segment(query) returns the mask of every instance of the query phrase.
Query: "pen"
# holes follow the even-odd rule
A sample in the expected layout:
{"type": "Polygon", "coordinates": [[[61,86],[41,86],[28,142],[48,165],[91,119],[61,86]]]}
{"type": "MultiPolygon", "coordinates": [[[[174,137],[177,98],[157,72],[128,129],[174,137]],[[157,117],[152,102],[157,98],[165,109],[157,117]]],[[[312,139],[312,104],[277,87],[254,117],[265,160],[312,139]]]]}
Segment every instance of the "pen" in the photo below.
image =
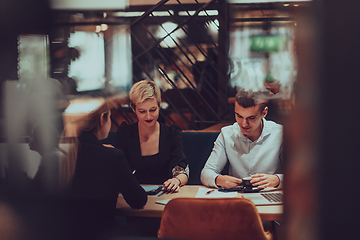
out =
{"type": "Polygon", "coordinates": [[[207,195],[215,191],[214,188],[213,190],[209,190],[209,191],[204,194],[207,195]]]}

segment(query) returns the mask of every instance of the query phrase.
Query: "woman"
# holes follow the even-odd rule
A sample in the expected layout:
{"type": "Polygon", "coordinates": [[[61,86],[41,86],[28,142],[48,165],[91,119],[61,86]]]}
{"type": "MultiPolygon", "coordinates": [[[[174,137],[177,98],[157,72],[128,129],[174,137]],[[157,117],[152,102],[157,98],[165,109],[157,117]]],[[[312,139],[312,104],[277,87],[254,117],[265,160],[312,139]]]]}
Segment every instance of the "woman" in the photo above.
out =
{"type": "Polygon", "coordinates": [[[99,234],[112,227],[114,223],[115,211],[117,198],[120,191],[127,203],[133,208],[141,208],[147,203],[147,194],[133,175],[124,155],[119,149],[103,146],[100,140],[107,138],[109,132],[111,127],[110,112],[110,105],[108,101],[105,101],[95,110],[83,117],[73,122],[66,125],[63,136],[74,140],[68,153],[68,157],[64,164],[60,164],[61,184],[69,190],[70,226],[72,235],[80,239],[96,238],[99,234]]]}
{"type": "Polygon", "coordinates": [[[129,93],[131,107],[138,119],[138,122],[129,125],[124,122],[118,129],[116,136],[117,147],[124,152],[135,176],[141,184],[162,184],[166,191],[171,192],[177,192],[181,186],[186,184],[188,180],[188,169],[182,143],[180,132],[176,126],[167,126],[158,122],[160,106],[161,96],[160,90],[153,81],[143,80],[134,84],[129,93]]]}

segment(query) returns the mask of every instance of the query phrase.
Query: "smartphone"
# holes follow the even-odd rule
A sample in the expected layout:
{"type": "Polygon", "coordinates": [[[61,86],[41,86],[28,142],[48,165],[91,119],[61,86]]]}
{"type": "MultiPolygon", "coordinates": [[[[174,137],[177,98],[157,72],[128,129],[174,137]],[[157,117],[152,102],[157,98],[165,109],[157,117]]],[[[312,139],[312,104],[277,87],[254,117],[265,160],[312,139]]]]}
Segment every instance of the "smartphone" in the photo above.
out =
{"type": "Polygon", "coordinates": [[[221,187],[218,190],[218,191],[227,192],[235,191],[245,193],[253,193],[258,192],[262,189],[258,189],[257,187],[247,188],[243,187],[245,186],[240,185],[239,186],[229,189],[225,189],[221,187]]]}
{"type": "Polygon", "coordinates": [[[163,191],[163,186],[159,186],[158,188],[148,191],[145,192],[149,195],[154,195],[158,194],[162,189],[163,191]]]}

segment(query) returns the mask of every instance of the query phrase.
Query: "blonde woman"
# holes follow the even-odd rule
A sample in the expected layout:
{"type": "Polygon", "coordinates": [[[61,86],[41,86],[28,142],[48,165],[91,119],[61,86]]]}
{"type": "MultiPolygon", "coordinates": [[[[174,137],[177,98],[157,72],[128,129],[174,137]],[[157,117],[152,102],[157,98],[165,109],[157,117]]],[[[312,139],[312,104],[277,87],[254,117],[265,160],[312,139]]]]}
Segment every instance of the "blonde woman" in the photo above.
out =
{"type": "Polygon", "coordinates": [[[70,226],[72,235],[77,239],[88,239],[94,238],[107,229],[113,227],[117,198],[120,191],[128,204],[133,208],[141,208],[147,203],[147,195],[134,176],[126,160],[124,155],[119,149],[103,146],[100,140],[107,138],[109,132],[111,127],[110,112],[110,106],[109,102],[105,100],[98,108],[80,119],[66,125],[63,136],[73,140],[72,146],[68,152],[68,158],[66,162],[60,166],[61,181],[64,187],[68,189],[69,194],[70,220],[70,226]]]}
{"type": "Polygon", "coordinates": [[[160,90],[153,81],[143,80],[134,84],[129,93],[131,107],[138,119],[138,122],[129,125],[123,122],[117,131],[117,147],[124,152],[135,176],[141,184],[163,184],[163,187],[169,192],[177,192],[181,186],[186,184],[188,180],[188,170],[181,137],[179,129],[175,125],[167,126],[158,122],[161,98],[160,90]]]}

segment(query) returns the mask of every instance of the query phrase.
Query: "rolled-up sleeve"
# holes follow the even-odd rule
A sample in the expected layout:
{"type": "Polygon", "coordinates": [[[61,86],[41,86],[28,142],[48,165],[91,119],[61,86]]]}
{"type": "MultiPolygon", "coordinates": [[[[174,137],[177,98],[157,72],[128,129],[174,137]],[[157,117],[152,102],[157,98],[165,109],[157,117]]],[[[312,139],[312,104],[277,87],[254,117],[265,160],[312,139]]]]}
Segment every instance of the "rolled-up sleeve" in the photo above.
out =
{"type": "Polygon", "coordinates": [[[184,171],[185,170],[187,166],[186,157],[184,151],[182,139],[181,134],[179,130],[176,125],[171,125],[170,128],[171,133],[170,134],[170,138],[172,142],[171,147],[170,165],[171,169],[172,169],[177,166],[181,167],[184,171]]]}
{"type": "Polygon", "coordinates": [[[218,175],[220,175],[228,160],[225,146],[223,133],[220,133],[214,144],[213,150],[212,151],[204,167],[201,172],[201,182],[206,186],[213,187],[217,187],[215,180],[218,175]]]}

